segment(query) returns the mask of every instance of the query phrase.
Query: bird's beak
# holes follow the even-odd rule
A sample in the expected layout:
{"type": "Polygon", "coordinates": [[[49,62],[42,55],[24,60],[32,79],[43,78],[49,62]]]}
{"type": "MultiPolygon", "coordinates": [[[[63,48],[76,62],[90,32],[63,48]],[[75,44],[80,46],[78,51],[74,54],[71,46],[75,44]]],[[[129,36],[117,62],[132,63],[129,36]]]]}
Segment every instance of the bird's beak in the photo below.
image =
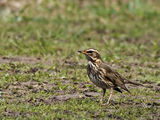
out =
{"type": "Polygon", "coordinates": [[[77,52],[84,54],[86,54],[86,51],[80,51],[80,50],[77,52]]]}

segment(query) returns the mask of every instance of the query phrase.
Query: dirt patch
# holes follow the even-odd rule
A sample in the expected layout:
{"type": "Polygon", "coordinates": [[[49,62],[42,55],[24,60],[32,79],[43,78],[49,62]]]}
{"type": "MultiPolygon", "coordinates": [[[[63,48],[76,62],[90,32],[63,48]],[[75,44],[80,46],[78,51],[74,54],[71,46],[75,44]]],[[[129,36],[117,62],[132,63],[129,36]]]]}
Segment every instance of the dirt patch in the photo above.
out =
{"type": "MultiPolygon", "coordinates": [[[[23,103],[25,102],[33,105],[36,106],[40,104],[53,104],[59,102],[63,102],[67,101],[71,99],[80,99],[89,98],[95,101],[99,100],[102,93],[100,92],[95,91],[94,89],[90,88],[89,84],[92,84],[88,82],[75,82],[66,78],[60,78],[62,79],[58,82],[60,83],[64,86],[67,85],[69,86],[67,89],[63,89],[65,90],[59,88],[59,84],[55,83],[44,82],[32,81],[20,82],[16,82],[12,84],[8,85],[6,85],[0,88],[2,92],[1,98],[0,99],[7,99],[8,103],[23,103]],[[34,97],[27,96],[30,94],[37,94],[42,91],[45,92],[49,93],[53,93],[53,95],[47,97],[43,95],[34,97]],[[76,86],[75,88],[71,87],[72,85],[76,86]]],[[[154,106],[159,107],[160,105],[160,101],[155,98],[156,99],[151,99],[152,102],[143,104],[143,102],[141,102],[137,102],[133,100],[137,98],[138,97],[131,96],[129,100],[124,102],[119,102],[113,101],[112,100],[111,105],[120,105],[125,107],[126,106],[132,106],[133,104],[136,106],[148,106],[146,107],[154,106]]],[[[6,112],[5,114],[11,115],[13,114],[17,115],[21,113],[18,113],[6,112]]],[[[159,91],[160,87],[158,86],[154,87],[150,90],[156,91],[157,92],[155,88],[158,88],[159,91]]],[[[142,101],[144,97],[148,99],[148,97],[146,96],[140,96],[139,99],[142,99],[142,101]]],[[[116,94],[120,97],[124,97],[124,96],[120,94],[116,94]]],[[[149,87],[144,89],[150,89],[149,87]]],[[[106,99],[107,101],[107,96],[106,99]]]]}
{"type": "MultiPolygon", "coordinates": [[[[58,86],[58,84],[54,83],[43,82],[33,81],[27,81],[25,82],[16,82],[9,85],[6,85],[0,88],[2,92],[1,99],[7,99],[8,101],[8,103],[18,103],[27,102],[33,105],[39,105],[40,103],[47,104],[52,104],[56,102],[60,102],[65,101],[72,99],[80,99],[88,97],[96,97],[100,95],[98,92],[89,91],[84,85],[89,84],[84,82],[85,83],[80,82],[80,86],[79,89],[82,89],[81,93],[75,89],[74,88],[72,89],[70,88],[66,90],[60,90],[58,86]],[[54,95],[48,98],[46,98],[43,96],[37,96],[36,98],[30,97],[25,98],[30,94],[34,93],[36,94],[42,91],[47,92],[52,92],[56,95],[54,95]],[[85,88],[87,89],[84,89],[85,88]]],[[[65,78],[60,81],[64,85],[69,85],[74,84],[73,81],[65,80],[68,78],[65,78]]],[[[78,84],[76,84],[77,86],[78,88],[78,84]]],[[[17,112],[16,114],[18,114],[17,112]]]]}
{"type": "Polygon", "coordinates": [[[53,101],[58,101],[56,100],[61,101],[66,101],[72,98],[75,99],[80,98],[84,98],[85,96],[84,95],[79,93],[74,93],[76,94],[69,94],[63,95],[53,96],[50,98],[52,102],[53,101]]]}
{"type": "Polygon", "coordinates": [[[9,99],[13,98],[12,99],[16,97],[21,97],[30,93],[36,93],[43,90],[43,91],[47,92],[51,90],[54,87],[56,87],[56,85],[52,83],[44,82],[40,83],[36,81],[28,81],[26,82],[16,82],[12,84],[4,86],[3,87],[2,89],[1,87],[2,91],[2,97],[5,98],[11,98],[9,99]]]}
{"type": "Polygon", "coordinates": [[[50,98],[52,102],[53,101],[55,100],[56,101],[66,101],[72,98],[75,99],[77,99],[89,97],[96,97],[100,95],[98,92],[87,92],[83,93],[84,94],[80,93],[69,94],[63,95],[53,96],[50,98]]]}
{"type": "Polygon", "coordinates": [[[32,98],[28,98],[25,102],[26,102],[34,106],[39,106],[39,104],[42,104],[51,105],[52,102],[50,102],[52,101],[43,97],[39,98],[38,97],[34,98],[30,97],[32,98]]]}
{"type": "Polygon", "coordinates": [[[97,92],[86,92],[84,93],[86,97],[96,97],[101,95],[97,92]]]}
{"type": "Polygon", "coordinates": [[[40,62],[41,58],[37,57],[38,58],[26,57],[19,56],[17,57],[0,57],[0,64],[7,63],[18,62],[25,63],[34,64],[40,62]]]}
{"type": "Polygon", "coordinates": [[[6,116],[11,117],[20,117],[18,116],[24,117],[28,117],[34,114],[34,115],[38,113],[32,112],[22,112],[16,111],[9,109],[5,109],[3,113],[1,115],[2,117],[6,116]]]}

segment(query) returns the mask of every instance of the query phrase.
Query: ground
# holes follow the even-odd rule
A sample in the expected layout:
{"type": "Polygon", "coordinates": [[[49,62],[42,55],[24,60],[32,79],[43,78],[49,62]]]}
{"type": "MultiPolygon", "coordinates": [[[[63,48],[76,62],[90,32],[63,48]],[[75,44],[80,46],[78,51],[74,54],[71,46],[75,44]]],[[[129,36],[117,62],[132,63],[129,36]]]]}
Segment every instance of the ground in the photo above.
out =
{"type": "MultiPolygon", "coordinates": [[[[114,0],[110,1],[102,0],[97,1],[85,0],[38,0],[32,1],[22,0],[2,0],[0,3],[0,87],[0,119],[77,119],[116,119],[121,120],[125,119],[134,120],[156,120],[160,119],[160,37],[159,33],[160,27],[160,15],[159,0],[135,0],[131,1],[127,0],[118,1],[114,0]],[[97,48],[101,54],[102,59],[124,76],[130,80],[144,84],[147,87],[128,85],[131,95],[124,91],[122,94],[115,92],[110,104],[106,106],[99,103],[102,91],[91,83],[87,76],[86,69],[87,62],[85,57],[77,53],[78,50],[82,50],[88,48],[97,48]]],[[[104,101],[107,101],[110,90],[108,90],[104,101]]]]}

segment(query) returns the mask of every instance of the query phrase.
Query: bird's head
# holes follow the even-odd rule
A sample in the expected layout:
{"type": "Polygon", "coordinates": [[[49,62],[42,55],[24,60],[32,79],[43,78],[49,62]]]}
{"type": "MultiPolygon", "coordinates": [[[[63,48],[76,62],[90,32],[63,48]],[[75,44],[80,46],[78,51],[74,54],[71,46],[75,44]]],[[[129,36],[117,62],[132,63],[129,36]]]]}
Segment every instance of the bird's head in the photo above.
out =
{"type": "Polygon", "coordinates": [[[88,61],[95,62],[101,62],[102,60],[100,55],[98,51],[95,49],[90,48],[90,49],[83,50],[81,51],[77,51],[80,53],[84,54],[86,57],[88,61]]]}

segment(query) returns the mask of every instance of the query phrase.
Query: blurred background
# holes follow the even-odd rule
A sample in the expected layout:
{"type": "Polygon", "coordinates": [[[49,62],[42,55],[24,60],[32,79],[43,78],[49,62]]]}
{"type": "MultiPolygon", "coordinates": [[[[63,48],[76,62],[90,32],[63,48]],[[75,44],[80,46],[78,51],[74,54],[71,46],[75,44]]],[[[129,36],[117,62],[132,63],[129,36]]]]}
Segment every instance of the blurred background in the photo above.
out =
{"type": "MultiPolygon", "coordinates": [[[[66,57],[70,55],[75,55],[75,51],[86,48],[90,47],[95,48],[109,55],[112,59],[122,57],[118,54],[136,55],[139,56],[154,57],[158,59],[160,55],[159,49],[160,39],[159,30],[160,32],[160,7],[160,0],[99,0],[95,1],[91,0],[35,0],[31,1],[25,0],[0,0],[0,55],[10,55],[41,56],[46,55],[66,57]]],[[[110,60],[109,57],[104,58],[110,60]]]]}

